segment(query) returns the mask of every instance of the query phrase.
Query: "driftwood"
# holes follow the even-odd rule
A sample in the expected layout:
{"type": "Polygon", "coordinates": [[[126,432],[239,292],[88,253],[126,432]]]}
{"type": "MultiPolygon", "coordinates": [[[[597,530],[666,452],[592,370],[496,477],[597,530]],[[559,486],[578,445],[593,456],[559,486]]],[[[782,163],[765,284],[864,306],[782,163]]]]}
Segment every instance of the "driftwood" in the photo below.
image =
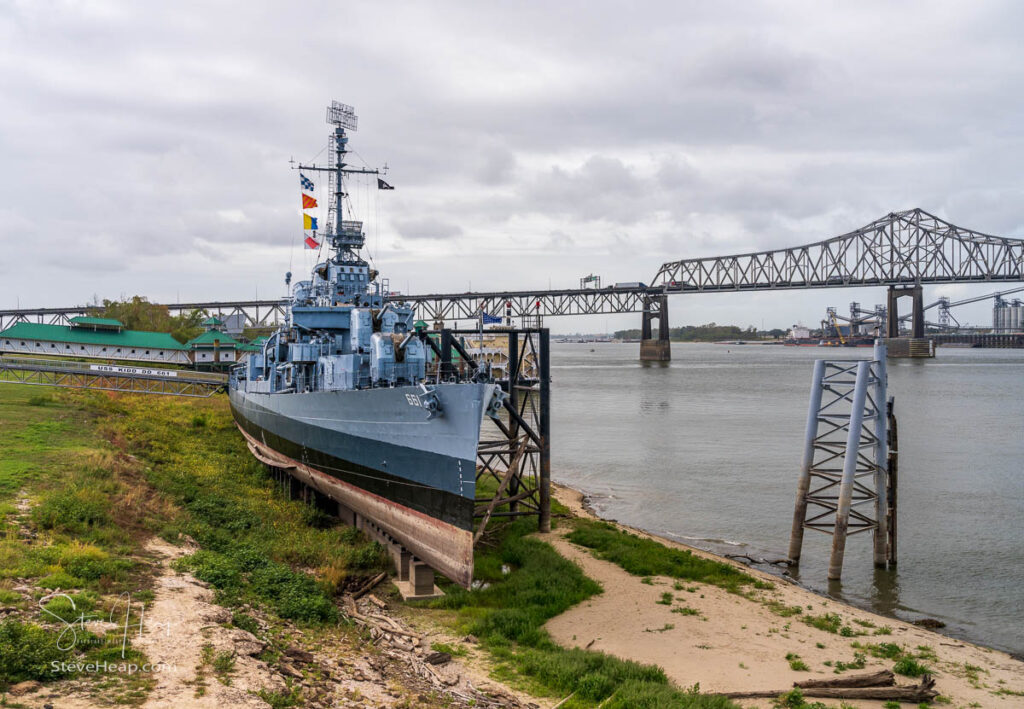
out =
{"type": "MultiPolygon", "coordinates": [[[[809,698],[862,699],[885,701],[892,700],[912,703],[931,702],[939,693],[934,690],[935,680],[929,675],[923,675],[919,685],[821,687],[801,688],[803,695],[809,698]]],[[[724,693],[717,695],[735,699],[770,698],[785,694],[790,690],[724,693]]]]}
{"type": "Polygon", "coordinates": [[[794,686],[802,689],[819,688],[830,688],[847,687],[845,688],[895,686],[895,676],[891,670],[881,670],[880,672],[827,679],[811,679],[794,683],[794,686]]]}
{"type": "Polygon", "coordinates": [[[357,590],[352,596],[353,599],[358,599],[367,593],[383,580],[388,575],[384,572],[381,572],[357,590]]]}
{"type": "Polygon", "coordinates": [[[737,560],[745,559],[752,564],[765,564],[791,566],[794,563],[789,559],[785,558],[775,559],[764,559],[766,558],[757,559],[745,554],[724,554],[725,557],[730,559],[737,560]]]}

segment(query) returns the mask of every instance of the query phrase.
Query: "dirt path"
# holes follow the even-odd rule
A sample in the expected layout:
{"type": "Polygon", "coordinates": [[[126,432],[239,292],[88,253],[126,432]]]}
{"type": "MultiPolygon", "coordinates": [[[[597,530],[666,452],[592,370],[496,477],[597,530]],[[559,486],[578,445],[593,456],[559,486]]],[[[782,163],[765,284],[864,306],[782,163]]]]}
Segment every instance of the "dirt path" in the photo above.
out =
{"type": "MultiPolygon", "coordinates": [[[[558,534],[549,540],[561,554],[579,564],[586,574],[601,583],[605,592],[549,621],[547,629],[559,644],[600,650],[624,658],[661,666],[675,683],[685,688],[698,682],[704,692],[775,690],[789,687],[795,681],[836,676],[825,662],[852,661],[856,650],[850,644],[890,642],[909,647],[930,646],[939,658],[925,663],[933,666],[939,692],[952,700],[952,706],[1024,707],[1024,696],[993,694],[999,690],[1024,691],[1024,664],[1006,654],[936,634],[913,625],[841,604],[757,571],[744,568],[748,573],[775,583],[770,597],[787,606],[801,606],[806,614],[838,613],[851,627],[867,631],[870,635],[849,638],[814,628],[800,621],[800,617],[781,617],[762,604],[705,584],[683,583],[683,590],[676,590],[674,579],[654,577],[650,586],[613,563],[595,559],[590,551],[572,544],[558,534]],[[797,654],[811,671],[793,671],[785,655],[797,654]],[[892,635],[872,636],[873,629],[890,626],[892,635]],[[673,595],[671,606],[658,603],[665,592],[673,595]],[[700,615],[688,615],[672,610],[687,607],[700,615]]],[[[578,513],[587,515],[575,490],[557,490],[558,499],[578,513]]],[[[893,661],[867,657],[865,671],[892,667],[893,661]]],[[[747,700],[744,706],[770,706],[768,700],[747,700]]],[[[852,702],[855,707],[879,707],[881,702],[852,702]]],[[[670,547],[689,548],[658,538],[670,547]]],[[[719,558],[693,549],[707,558],[719,558]]],[[[902,684],[916,681],[900,678],[902,684]]]]}
{"type": "Polygon", "coordinates": [[[214,709],[220,707],[265,707],[266,703],[255,694],[261,690],[280,691],[285,689],[285,682],[263,662],[253,657],[264,649],[264,644],[248,632],[235,628],[223,628],[220,624],[231,621],[231,612],[213,603],[213,592],[189,574],[179,574],[170,569],[170,562],[191,550],[173,546],[155,538],[146,547],[147,551],[160,557],[165,572],[156,579],[155,598],[142,623],[143,633],[133,641],[133,646],[144,652],[153,665],[162,669],[154,673],[156,685],[143,706],[149,709],[214,709]],[[213,668],[203,665],[204,645],[208,656],[224,653],[234,658],[233,670],[223,680],[214,676],[213,668]]]}

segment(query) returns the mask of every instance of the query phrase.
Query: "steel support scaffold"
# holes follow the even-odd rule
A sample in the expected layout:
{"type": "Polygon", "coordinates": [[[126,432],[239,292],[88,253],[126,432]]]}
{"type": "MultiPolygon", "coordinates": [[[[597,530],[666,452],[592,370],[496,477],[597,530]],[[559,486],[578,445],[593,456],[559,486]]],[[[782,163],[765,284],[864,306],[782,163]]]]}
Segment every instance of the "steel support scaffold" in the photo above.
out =
{"type": "Polygon", "coordinates": [[[499,416],[485,418],[478,449],[476,473],[477,494],[474,514],[478,522],[473,544],[482,538],[490,520],[504,517],[537,516],[539,531],[550,532],[550,334],[547,328],[485,330],[445,330],[427,335],[437,356],[437,370],[433,374],[444,379],[461,379],[472,377],[493,364],[484,361],[482,337],[486,337],[487,349],[504,350],[502,357],[491,360],[502,363],[504,371],[495,378],[507,395],[499,416]]]}
{"type": "Polygon", "coordinates": [[[833,535],[828,579],[840,579],[848,534],[874,532],[874,565],[883,568],[895,562],[895,541],[890,537],[889,526],[896,528],[889,509],[889,500],[895,493],[890,484],[891,407],[887,392],[886,346],[877,341],[872,360],[817,360],[814,367],[804,446],[789,548],[789,560],[796,565],[800,559],[805,528],[833,535]]]}

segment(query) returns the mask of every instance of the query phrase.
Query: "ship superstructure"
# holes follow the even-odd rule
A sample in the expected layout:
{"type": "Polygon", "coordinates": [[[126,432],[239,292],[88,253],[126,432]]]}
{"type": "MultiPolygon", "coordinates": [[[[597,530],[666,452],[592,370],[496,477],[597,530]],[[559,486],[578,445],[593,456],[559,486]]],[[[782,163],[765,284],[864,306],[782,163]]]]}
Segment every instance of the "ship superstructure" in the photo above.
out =
{"type": "Polygon", "coordinates": [[[482,415],[498,410],[503,394],[483,368],[472,381],[426,379],[432,344],[424,332],[414,329],[414,309],[402,303],[385,302],[385,283],[360,255],[365,239],[362,222],[346,217],[344,206],[346,176],[353,173],[374,174],[378,171],[347,166],[348,130],[355,130],[357,120],[352,108],[335,102],[328,109],[334,163],[327,167],[301,166],[300,170],[330,172],[333,208],[326,233],[328,257],[315,266],[309,279],[292,284],[286,324],[267,339],[261,352],[251,354],[231,372],[229,391],[233,414],[255,455],[268,464],[286,469],[340,504],[344,515],[360,515],[385,529],[407,549],[456,582],[469,585],[472,575],[472,522],[475,492],[475,465],[482,415]]]}

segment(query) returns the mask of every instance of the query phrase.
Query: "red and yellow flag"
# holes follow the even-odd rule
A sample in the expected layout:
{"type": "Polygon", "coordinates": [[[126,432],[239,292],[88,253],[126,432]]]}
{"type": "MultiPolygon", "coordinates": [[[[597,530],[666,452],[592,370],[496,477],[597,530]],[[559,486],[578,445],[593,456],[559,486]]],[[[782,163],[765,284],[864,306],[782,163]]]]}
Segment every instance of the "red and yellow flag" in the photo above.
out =
{"type": "Polygon", "coordinates": [[[302,208],[305,209],[313,208],[318,206],[317,200],[313,197],[302,192],[302,208]]]}

